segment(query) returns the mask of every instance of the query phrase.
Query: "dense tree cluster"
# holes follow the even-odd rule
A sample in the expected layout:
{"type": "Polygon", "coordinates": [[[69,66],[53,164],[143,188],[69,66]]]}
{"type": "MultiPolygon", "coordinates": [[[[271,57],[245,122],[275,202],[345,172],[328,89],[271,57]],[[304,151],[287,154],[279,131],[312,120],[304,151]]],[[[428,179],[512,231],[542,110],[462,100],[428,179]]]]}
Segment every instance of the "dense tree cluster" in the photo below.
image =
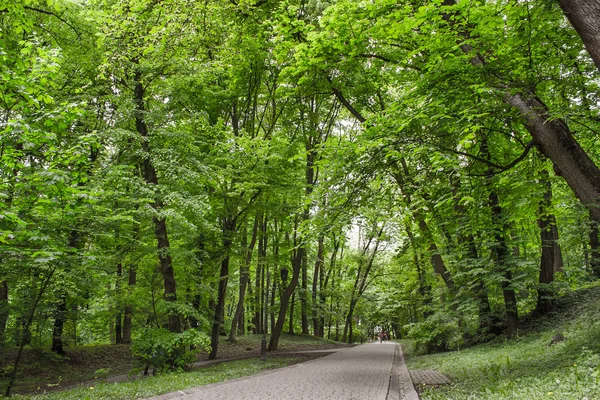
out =
{"type": "Polygon", "coordinates": [[[380,328],[414,337],[433,350],[486,339],[502,332],[515,335],[522,315],[548,312],[557,294],[600,277],[600,149],[598,145],[600,92],[599,7],[579,0],[512,2],[505,1],[205,0],[89,0],[0,0],[0,346],[42,346],[64,355],[66,345],[143,342],[149,338],[179,338],[180,343],[210,346],[210,358],[218,357],[219,341],[248,333],[270,333],[269,350],[275,350],[283,330],[354,342],[380,328]]]}

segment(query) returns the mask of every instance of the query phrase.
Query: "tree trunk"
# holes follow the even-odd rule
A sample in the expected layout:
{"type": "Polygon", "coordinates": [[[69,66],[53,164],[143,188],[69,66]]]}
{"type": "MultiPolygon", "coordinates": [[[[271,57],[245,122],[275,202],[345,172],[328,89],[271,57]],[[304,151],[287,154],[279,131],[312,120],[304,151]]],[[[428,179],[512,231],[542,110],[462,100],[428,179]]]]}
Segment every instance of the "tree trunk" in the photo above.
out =
{"type": "Polygon", "coordinates": [[[555,216],[549,212],[552,202],[552,189],[548,171],[542,170],[542,181],[545,186],[545,192],[539,204],[539,210],[538,225],[540,229],[541,245],[541,253],[538,296],[536,308],[536,312],[540,314],[548,313],[552,308],[552,302],[555,292],[548,287],[554,280],[554,276],[559,260],[556,253],[560,254],[560,248],[557,242],[558,237],[555,216]]]}
{"type": "MultiPolygon", "coordinates": [[[[283,293],[280,302],[280,307],[276,324],[270,338],[268,349],[269,351],[273,351],[277,350],[279,338],[283,329],[286,314],[290,299],[294,293],[299,280],[299,276],[301,271],[301,266],[305,251],[304,246],[300,245],[294,257],[292,278],[289,285],[283,293]]],[[[290,317],[290,327],[293,327],[293,321],[290,317]]],[[[290,314],[292,318],[292,313],[290,313],[290,314]]]]}
{"type": "MultiPolygon", "coordinates": [[[[127,344],[131,343],[132,327],[132,316],[133,308],[130,300],[128,295],[124,309],[123,324],[123,328],[122,343],[127,344]]],[[[136,270],[132,264],[129,269],[128,280],[128,293],[130,296],[136,284],[136,270]]]]}
{"type": "MultiPolygon", "coordinates": [[[[245,295],[249,278],[249,272],[253,251],[256,244],[259,216],[256,215],[252,231],[252,236],[249,247],[247,246],[245,263],[241,266],[240,274],[239,297],[229,336],[229,341],[234,342],[237,330],[238,324],[243,314],[244,309],[245,295]]],[[[247,239],[244,231],[242,247],[245,248],[247,239]]]]}
{"type": "Polygon", "coordinates": [[[270,320],[270,331],[273,332],[275,325],[275,299],[277,291],[277,280],[274,274],[273,278],[271,294],[270,305],[270,314],[269,312],[270,320]]]}
{"type": "MultiPolygon", "coordinates": [[[[549,109],[533,91],[526,95],[519,93],[513,94],[507,90],[504,96],[505,102],[520,111],[524,120],[524,125],[544,155],[552,161],[556,174],[562,176],[578,198],[589,211],[592,217],[596,222],[600,222],[600,170],[573,136],[566,122],[562,119],[552,117],[549,109]]],[[[600,40],[598,34],[598,14],[600,10],[600,4],[592,0],[560,0],[561,6],[582,38],[596,63],[600,40]]],[[[476,56],[471,59],[471,63],[475,66],[482,66],[486,64],[481,57],[476,56]]],[[[456,5],[456,0],[444,0],[442,5],[456,5]]],[[[466,53],[473,49],[468,45],[462,45],[461,49],[466,53]]],[[[450,14],[443,17],[453,25],[450,14]]],[[[468,32],[459,32],[463,36],[468,36],[468,32]]]]}
{"type": "Polygon", "coordinates": [[[261,324],[261,333],[267,334],[268,306],[268,294],[270,285],[269,278],[269,267],[267,261],[268,238],[267,235],[267,220],[265,215],[262,226],[262,249],[259,253],[259,261],[262,265],[261,278],[261,304],[260,308],[261,324]]]}
{"type": "Polygon", "coordinates": [[[288,334],[292,335],[295,333],[294,330],[294,317],[295,301],[296,295],[297,294],[293,293],[290,306],[289,320],[288,327],[288,334]]]}
{"type": "Polygon", "coordinates": [[[41,284],[38,294],[32,303],[30,312],[27,316],[23,315],[23,334],[21,335],[19,348],[13,364],[8,384],[5,391],[5,397],[10,397],[11,391],[15,381],[21,359],[24,346],[28,344],[30,339],[29,330],[39,303],[43,296],[56,270],[55,268],[52,268],[41,284]]]}
{"type": "Polygon", "coordinates": [[[579,35],[597,67],[600,71],[600,25],[598,21],[600,21],[600,2],[593,0],[559,0],[560,5],[572,25],[579,35]]]}
{"type": "Polygon", "coordinates": [[[314,269],[312,287],[312,301],[313,305],[312,309],[313,329],[315,336],[320,336],[320,326],[319,322],[320,320],[319,315],[320,307],[318,299],[318,286],[319,282],[322,282],[323,255],[324,251],[324,237],[321,235],[318,240],[318,245],[317,258],[314,269]]]}
{"type": "Polygon", "coordinates": [[[5,335],[6,327],[9,315],[9,305],[8,301],[9,297],[9,290],[7,281],[2,281],[0,284],[0,347],[4,346],[5,339],[5,335]]]}
{"type": "MultiPolygon", "coordinates": [[[[67,293],[65,288],[61,287],[59,290],[59,300],[54,314],[55,320],[54,319],[51,351],[52,351],[60,355],[64,355],[64,353],[62,337],[64,329],[64,324],[67,317],[67,293]]],[[[79,232],[73,229],[70,234],[68,245],[68,249],[70,249],[69,257],[73,257],[73,253],[76,253],[80,245],[81,237],[79,232]]],[[[65,271],[71,271],[69,266],[70,260],[66,261],[65,271]]]]}
{"type": "Polygon", "coordinates": [[[512,273],[506,264],[506,259],[508,255],[509,251],[505,236],[506,228],[503,219],[503,214],[497,194],[492,190],[489,195],[489,202],[492,212],[492,218],[495,234],[496,245],[494,246],[493,253],[495,261],[502,271],[504,278],[501,284],[505,306],[507,333],[508,338],[512,338],[518,329],[518,316],[516,295],[513,288],[511,288],[512,278],[512,273]]]}
{"type": "Polygon", "coordinates": [[[301,295],[301,324],[302,334],[309,334],[308,313],[308,275],[307,277],[308,262],[306,253],[305,252],[302,261],[302,289],[300,293],[301,295]]]}
{"type": "Polygon", "coordinates": [[[450,293],[454,295],[455,288],[454,282],[450,273],[447,269],[443,260],[435,243],[433,236],[429,227],[425,220],[424,216],[418,210],[414,209],[412,198],[409,188],[412,184],[409,178],[409,172],[404,158],[400,158],[400,163],[403,168],[404,174],[398,170],[394,171],[392,174],[398,185],[402,194],[405,198],[406,203],[412,210],[412,214],[414,219],[417,223],[424,237],[428,240],[431,262],[435,273],[439,274],[444,281],[450,293]]]}
{"type": "Polygon", "coordinates": [[[232,242],[232,236],[236,223],[235,219],[229,217],[224,219],[222,226],[224,257],[221,262],[221,266],[219,278],[218,293],[218,297],[213,320],[211,336],[211,350],[209,354],[209,359],[212,360],[217,358],[218,347],[219,341],[219,337],[223,323],[224,309],[226,296],[226,292],[229,272],[229,265],[230,257],[229,252],[232,242]]]}
{"type": "Polygon", "coordinates": [[[537,97],[533,95],[523,98],[520,94],[512,95],[506,94],[505,100],[522,113],[525,120],[525,125],[535,141],[538,143],[543,154],[553,162],[557,174],[563,177],[582,203],[589,211],[595,221],[600,222],[600,170],[576,141],[568,127],[563,120],[549,117],[547,106],[537,97]]]}
{"type": "Polygon", "coordinates": [[[118,263],[117,266],[116,276],[117,274],[116,285],[115,287],[116,289],[117,307],[115,319],[115,344],[122,344],[122,323],[121,300],[121,287],[122,267],[122,263],[118,263]]]}
{"type": "Polygon", "coordinates": [[[342,338],[342,342],[352,343],[353,339],[352,324],[353,326],[353,313],[358,300],[352,298],[349,308],[348,312],[346,316],[344,329],[342,338]]]}
{"type": "Polygon", "coordinates": [[[63,293],[60,297],[54,313],[54,319],[52,340],[51,351],[55,352],[56,354],[63,355],[65,354],[63,347],[63,343],[62,338],[64,327],[64,323],[66,319],[67,314],[66,299],[66,294],[63,293]]]}
{"type": "Polygon", "coordinates": [[[589,255],[591,271],[596,278],[600,278],[600,251],[599,228],[599,223],[593,220],[592,219],[589,233],[589,237],[590,253],[589,255]]]}
{"type": "MultiPolygon", "coordinates": [[[[156,213],[153,217],[153,222],[155,226],[155,236],[157,240],[157,250],[164,286],[164,298],[167,303],[173,303],[177,301],[176,290],[176,284],[170,251],[170,246],[165,217],[159,215],[163,207],[163,202],[156,193],[152,206],[156,213]]],[[[144,102],[145,90],[141,81],[142,77],[141,72],[136,71],[134,78],[135,83],[134,92],[134,101],[136,105],[135,116],[136,129],[138,133],[142,138],[142,148],[144,155],[144,159],[142,163],[144,179],[146,183],[154,187],[158,186],[158,180],[156,171],[153,164],[152,164],[148,139],[149,132],[144,117],[146,111],[144,102]]],[[[169,307],[168,324],[168,328],[170,332],[181,332],[181,324],[179,316],[172,307],[169,307]]]]}
{"type": "MultiPolygon", "coordinates": [[[[489,188],[488,202],[491,212],[492,227],[494,234],[495,243],[492,247],[492,257],[504,278],[501,283],[505,305],[505,309],[507,332],[507,337],[512,338],[518,329],[518,315],[516,295],[511,285],[512,281],[512,273],[507,263],[507,259],[509,252],[509,248],[506,238],[509,228],[503,213],[498,194],[492,184],[494,175],[492,169],[487,169],[486,174],[486,183],[489,188]]],[[[489,161],[491,161],[491,157],[486,136],[482,136],[480,150],[482,155],[489,161]]]]}

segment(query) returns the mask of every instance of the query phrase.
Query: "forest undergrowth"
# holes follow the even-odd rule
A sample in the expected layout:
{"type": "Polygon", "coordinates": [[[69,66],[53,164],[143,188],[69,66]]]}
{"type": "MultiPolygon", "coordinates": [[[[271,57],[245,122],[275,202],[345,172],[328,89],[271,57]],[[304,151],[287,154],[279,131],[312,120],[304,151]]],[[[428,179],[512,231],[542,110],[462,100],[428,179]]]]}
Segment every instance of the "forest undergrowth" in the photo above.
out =
{"type": "Polygon", "coordinates": [[[600,395],[600,286],[574,292],[558,300],[555,310],[549,315],[529,319],[514,340],[496,341],[457,351],[428,355],[410,355],[412,349],[407,345],[407,362],[409,370],[436,369],[452,378],[453,383],[447,386],[419,388],[422,400],[450,400],[483,399],[487,400],[534,399],[597,399],[600,395]]]}

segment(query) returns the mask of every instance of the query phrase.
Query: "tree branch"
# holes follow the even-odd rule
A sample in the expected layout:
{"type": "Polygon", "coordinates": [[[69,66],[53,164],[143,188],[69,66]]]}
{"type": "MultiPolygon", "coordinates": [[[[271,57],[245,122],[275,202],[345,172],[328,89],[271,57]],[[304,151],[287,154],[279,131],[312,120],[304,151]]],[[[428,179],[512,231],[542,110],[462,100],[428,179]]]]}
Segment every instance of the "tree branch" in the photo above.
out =
{"type": "MultiPolygon", "coordinates": [[[[333,92],[336,97],[340,102],[359,122],[364,123],[367,119],[361,115],[349,102],[344,96],[343,93],[332,85],[331,87],[333,92]]],[[[328,77],[328,81],[332,84],[332,80],[328,77]]]]}

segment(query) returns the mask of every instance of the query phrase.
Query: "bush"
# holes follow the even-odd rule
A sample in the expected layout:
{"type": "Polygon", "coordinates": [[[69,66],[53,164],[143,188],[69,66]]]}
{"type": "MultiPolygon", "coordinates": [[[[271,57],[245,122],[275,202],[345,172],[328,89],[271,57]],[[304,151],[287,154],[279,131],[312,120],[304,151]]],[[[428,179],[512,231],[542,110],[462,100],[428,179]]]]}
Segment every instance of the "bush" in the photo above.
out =
{"type": "Polygon", "coordinates": [[[134,356],[139,357],[146,367],[146,374],[149,368],[153,368],[154,371],[168,369],[178,369],[189,370],[200,352],[208,350],[210,341],[207,335],[195,329],[190,329],[180,333],[174,333],[164,329],[148,328],[137,338],[132,347],[132,352],[134,356]]]}
{"type": "Polygon", "coordinates": [[[412,324],[408,326],[408,337],[414,340],[413,344],[416,350],[422,350],[428,353],[456,349],[463,345],[464,341],[463,337],[463,333],[459,326],[457,319],[446,313],[442,312],[437,312],[429,317],[423,322],[412,324]]]}

